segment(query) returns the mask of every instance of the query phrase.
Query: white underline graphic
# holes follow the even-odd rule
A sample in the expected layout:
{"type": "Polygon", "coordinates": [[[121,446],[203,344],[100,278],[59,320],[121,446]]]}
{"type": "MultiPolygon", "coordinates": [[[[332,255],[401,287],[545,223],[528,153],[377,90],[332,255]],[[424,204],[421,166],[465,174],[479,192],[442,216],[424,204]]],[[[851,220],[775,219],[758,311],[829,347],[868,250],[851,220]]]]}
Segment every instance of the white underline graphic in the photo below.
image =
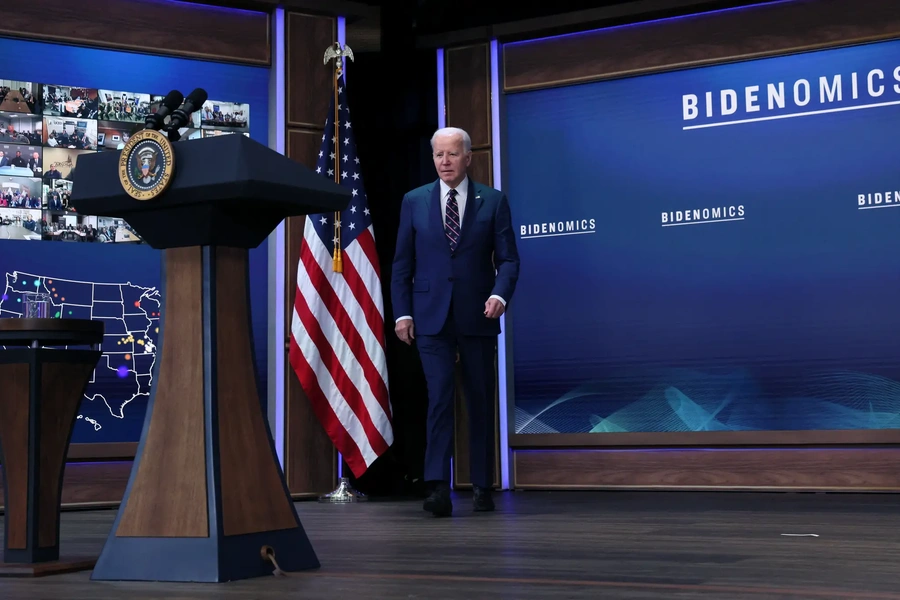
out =
{"type": "Polygon", "coordinates": [[[597,232],[593,230],[588,231],[566,232],[545,234],[531,235],[525,235],[520,237],[520,239],[529,239],[538,238],[553,237],[574,235],[585,234],[592,234],[597,232]]]}
{"type": "Polygon", "coordinates": [[[741,221],[745,220],[744,216],[739,218],[734,218],[713,220],[699,221],[689,221],[677,223],[673,223],[663,224],[662,227],[667,227],[687,225],[707,224],[728,222],[735,221],[741,221]]]}
{"type": "Polygon", "coordinates": [[[878,108],[896,105],[900,105],[900,101],[885,102],[854,106],[842,107],[782,115],[778,115],[723,122],[689,126],[682,127],[684,131],[689,130],[734,125],[782,119],[794,118],[849,111],[878,108]]]}
{"type": "Polygon", "coordinates": [[[862,206],[858,207],[858,210],[877,209],[881,208],[900,207],[900,203],[894,203],[890,204],[876,205],[866,206],[862,206]]]}

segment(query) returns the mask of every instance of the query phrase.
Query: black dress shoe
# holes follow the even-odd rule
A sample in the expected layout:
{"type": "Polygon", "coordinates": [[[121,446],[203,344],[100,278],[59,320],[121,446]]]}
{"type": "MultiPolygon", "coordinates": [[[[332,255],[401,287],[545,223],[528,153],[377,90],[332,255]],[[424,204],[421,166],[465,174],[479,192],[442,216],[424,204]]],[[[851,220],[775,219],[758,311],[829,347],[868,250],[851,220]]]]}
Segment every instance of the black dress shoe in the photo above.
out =
{"type": "Polygon", "coordinates": [[[452,503],[450,497],[449,486],[443,485],[438,485],[432,493],[428,496],[424,502],[423,507],[424,511],[432,512],[435,517],[449,517],[452,513],[452,503]]]}
{"type": "Polygon", "coordinates": [[[481,512],[485,512],[494,511],[495,507],[490,488],[484,488],[477,486],[473,486],[474,493],[473,498],[473,505],[474,511],[481,512]]]}

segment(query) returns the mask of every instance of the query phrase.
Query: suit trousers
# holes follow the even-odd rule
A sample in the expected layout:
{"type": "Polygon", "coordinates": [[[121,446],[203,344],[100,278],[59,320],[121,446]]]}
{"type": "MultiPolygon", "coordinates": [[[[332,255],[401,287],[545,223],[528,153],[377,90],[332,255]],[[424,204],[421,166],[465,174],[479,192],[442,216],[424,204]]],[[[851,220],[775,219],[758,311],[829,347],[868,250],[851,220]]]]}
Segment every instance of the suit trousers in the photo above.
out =
{"type": "Polygon", "coordinates": [[[454,324],[452,307],[447,322],[437,335],[417,335],[416,339],[428,390],[427,436],[424,473],[426,481],[441,481],[449,483],[451,479],[450,463],[454,441],[454,410],[456,390],[456,358],[458,349],[465,398],[467,403],[470,441],[470,476],[473,484],[487,489],[493,485],[495,453],[495,355],[497,344],[496,336],[460,336],[454,324]]]}

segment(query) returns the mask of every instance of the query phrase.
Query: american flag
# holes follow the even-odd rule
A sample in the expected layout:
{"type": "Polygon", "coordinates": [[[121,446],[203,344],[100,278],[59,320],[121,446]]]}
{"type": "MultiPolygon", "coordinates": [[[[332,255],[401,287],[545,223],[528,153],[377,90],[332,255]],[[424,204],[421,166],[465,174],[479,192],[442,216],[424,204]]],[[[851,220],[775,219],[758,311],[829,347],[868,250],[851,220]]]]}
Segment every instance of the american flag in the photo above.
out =
{"type": "Polygon", "coordinates": [[[338,132],[334,126],[334,99],[330,107],[315,172],[334,181],[336,169],[340,185],[352,190],[352,201],[335,222],[335,213],[309,215],[305,223],[297,277],[297,287],[292,320],[289,360],[318,418],[355,476],[359,476],[393,444],[392,413],[389,398],[385,346],[384,313],[380,272],[369,206],[361,175],[344,79],[338,81],[338,132]],[[333,251],[338,240],[342,255],[342,272],[334,272],[333,251]]]}

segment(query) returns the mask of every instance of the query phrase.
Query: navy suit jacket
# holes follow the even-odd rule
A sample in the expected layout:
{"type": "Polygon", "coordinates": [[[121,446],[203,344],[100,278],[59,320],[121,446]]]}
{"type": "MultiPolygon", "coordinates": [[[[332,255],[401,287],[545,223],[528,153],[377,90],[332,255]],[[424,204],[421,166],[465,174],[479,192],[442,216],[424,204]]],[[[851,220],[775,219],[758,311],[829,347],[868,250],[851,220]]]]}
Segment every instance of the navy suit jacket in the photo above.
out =
{"type": "Polygon", "coordinates": [[[452,299],[453,316],[457,333],[463,335],[497,335],[501,332],[499,319],[489,319],[484,314],[484,305],[491,295],[500,296],[509,305],[515,290],[519,272],[519,259],[508,200],[503,193],[488,186],[473,182],[470,177],[459,242],[455,252],[451,252],[444,230],[440,198],[441,188],[439,180],[406,193],[402,202],[396,250],[392,270],[391,288],[394,317],[412,316],[416,335],[436,335],[441,331],[448,317],[452,299]]]}

